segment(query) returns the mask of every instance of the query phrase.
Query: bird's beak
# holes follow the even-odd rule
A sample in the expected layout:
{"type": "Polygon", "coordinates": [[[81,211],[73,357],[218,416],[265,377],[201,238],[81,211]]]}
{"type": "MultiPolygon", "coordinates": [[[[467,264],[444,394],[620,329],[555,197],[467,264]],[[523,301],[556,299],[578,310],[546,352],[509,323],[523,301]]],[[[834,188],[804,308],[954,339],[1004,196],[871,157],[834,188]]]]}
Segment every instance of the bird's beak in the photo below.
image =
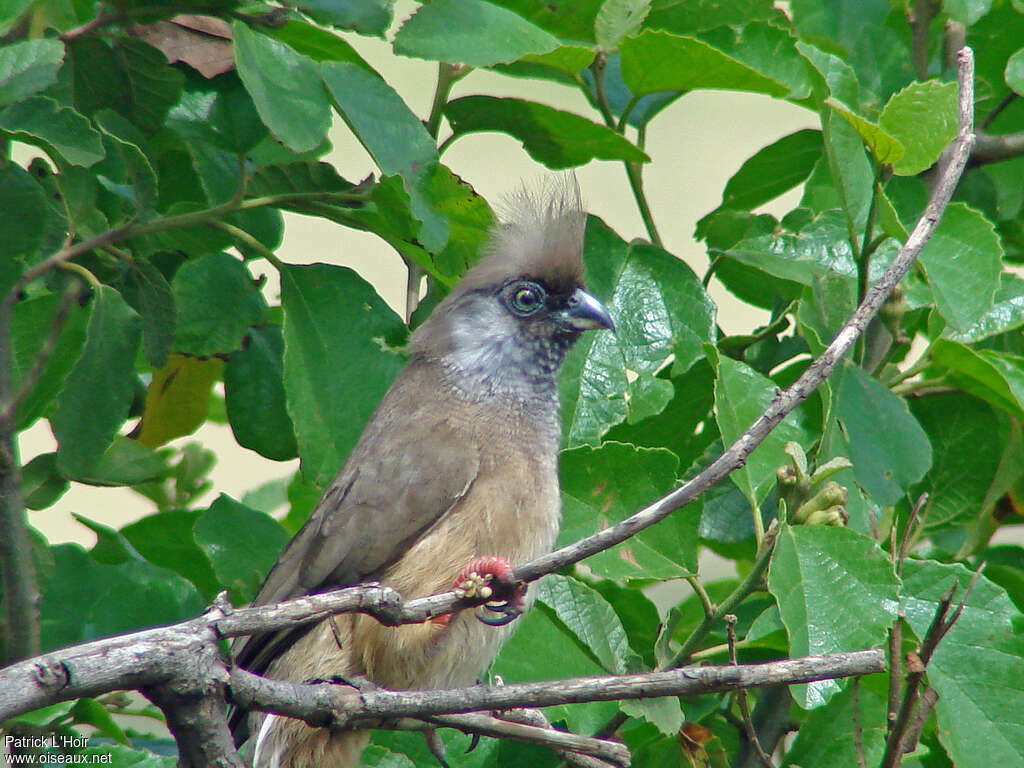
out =
{"type": "Polygon", "coordinates": [[[615,324],[607,310],[601,302],[582,289],[577,289],[569,298],[566,308],[557,313],[558,320],[567,328],[578,331],[593,330],[605,327],[615,333],[615,324]]]}

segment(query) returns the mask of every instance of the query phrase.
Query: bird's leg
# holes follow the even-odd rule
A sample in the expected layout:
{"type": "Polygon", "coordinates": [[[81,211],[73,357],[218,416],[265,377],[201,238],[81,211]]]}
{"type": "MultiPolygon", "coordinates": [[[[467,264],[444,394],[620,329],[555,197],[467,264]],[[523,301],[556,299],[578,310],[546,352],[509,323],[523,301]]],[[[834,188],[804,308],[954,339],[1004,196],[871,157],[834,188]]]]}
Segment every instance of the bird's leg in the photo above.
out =
{"type": "MultiPolygon", "coordinates": [[[[510,623],[524,611],[524,600],[527,588],[526,584],[516,582],[512,579],[513,567],[506,559],[498,556],[481,556],[474,559],[461,570],[452,588],[460,598],[483,598],[487,609],[500,615],[494,618],[477,617],[481,622],[494,626],[500,626],[510,623]]],[[[446,626],[450,621],[451,615],[449,614],[435,620],[446,626]]]]}
{"type": "Polygon", "coordinates": [[[431,753],[438,761],[443,768],[451,768],[445,758],[445,751],[444,744],[436,730],[432,728],[423,732],[428,748],[431,753]]]}

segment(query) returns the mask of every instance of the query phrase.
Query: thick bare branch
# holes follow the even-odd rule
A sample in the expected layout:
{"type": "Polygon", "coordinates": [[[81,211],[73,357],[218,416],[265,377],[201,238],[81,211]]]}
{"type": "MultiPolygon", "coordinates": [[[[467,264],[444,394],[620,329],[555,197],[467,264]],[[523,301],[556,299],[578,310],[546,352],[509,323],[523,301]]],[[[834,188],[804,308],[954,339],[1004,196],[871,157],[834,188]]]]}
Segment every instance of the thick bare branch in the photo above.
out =
{"type": "Polygon", "coordinates": [[[356,690],[350,686],[325,683],[303,685],[274,681],[234,667],[230,673],[229,697],[241,706],[284,714],[321,724],[326,721],[342,727],[353,726],[384,717],[409,717],[422,718],[442,714],[524,707],[536,708],[560,704],[662,697],[736,690],[740,688],[799,683],[874,673],[884,669],[885,657],[881,650],[866,650],[739,666],[709,666],[629,675],[585,677],[552,681],[425,691],[356,690]]]}

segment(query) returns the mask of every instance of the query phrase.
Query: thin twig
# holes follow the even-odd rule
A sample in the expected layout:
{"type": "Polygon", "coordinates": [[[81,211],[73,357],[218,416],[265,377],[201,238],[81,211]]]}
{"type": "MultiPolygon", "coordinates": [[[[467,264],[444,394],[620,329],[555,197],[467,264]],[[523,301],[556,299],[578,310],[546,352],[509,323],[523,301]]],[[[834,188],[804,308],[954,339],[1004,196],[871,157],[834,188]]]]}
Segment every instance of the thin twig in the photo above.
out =
{"type": "Polygon", "coordinates": [[[889,686],[887,704],[887,733],[891,731],[895,725],[900,707],[903,670],[902,643],[902,623],[905,617],[905,612],[901,608],[889,632],[889,686]]]}
{"type": "Polygon", "coordinates": [[[909,516],[904,531],[904,535],[901,542],[896,562],[896,570],[897,576],[902,576],[904,564],[908,556],[911,544],[915,534],[915,529],[919,521],[921,512],[928,500],[929,494],[925,492],[920,495],[915,503],[909,516]]]}
{"type": "MultiPolygon", "coordinates": [[[[733,695],[740,711],[743,728],[747,739],[759,762],[766,768],[774,768],[770,757],[764,752],[752,720],[747,698],[747,692],[745,688],[739,688],[733,695]]],[[[736,641],[735,626],[738,618],[733,614],[726,614],[724,618],[726,625],[730,664],[737,665],[736,641]]]]}
{"type": "Polygon", "coordinates": [[[686,577],[686,580],[689,584],[698,598],[702,606],[705,617],[710,618],[714,616],[716,609],[707,592],[699,580],[696,575],[686,577]]]}
{"type": "Polygon", "coordinates": [[[851,685],[851,716],[853,731],[854,742],[857,759],[858,768],[867,768],[866,763],[863,746],[863,731],[860,723],[859,712],[859,678],[853,678],[851,685]]]}

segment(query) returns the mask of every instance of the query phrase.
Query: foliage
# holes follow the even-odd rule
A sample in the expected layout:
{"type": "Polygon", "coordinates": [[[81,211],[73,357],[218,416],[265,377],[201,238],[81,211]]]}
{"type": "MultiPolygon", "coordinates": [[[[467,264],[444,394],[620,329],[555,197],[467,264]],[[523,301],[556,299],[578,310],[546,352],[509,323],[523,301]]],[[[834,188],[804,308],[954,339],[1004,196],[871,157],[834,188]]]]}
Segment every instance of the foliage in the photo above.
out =
{"type": "MultiPolygon", "coordinates": [[[[381,36],[392,26],[392,0],[297,1],[273,7],[224,0],[144,4],[21,0],[0,7],[0,296],[17,291],[0,335],[2,408],[16,401],[14,431],[48,419],[59,447],[21,467],[24,503],[45,511],[74,483],[132,487],[154,511],[119,531],[82,518],[98,535],[92,550],[33,537],[32,561],[41,590],[42,649],[193,615],[221,589],[244,602],[339,465],[401,364],[408,328],[359,274],[339,266],[281,264],[282,211],[298,212],[376,234],[427,280],[429,307],[475,259],[492,221],[491,207],[442,162],[449,143],[473,131],[507,131],[539,162],[556,170],[603,159],[623,162],[651,239],[629,244],[596,217],[588,223],[585,258],[589,286],[608,304],[620,330],[581,341],[564,369],[563,544],[629,515],[711,461],[828,343],[923,211],[932,169],[955,132],[955,88],[943,38],[962,36],[977,52],[978,123],[1003,155],[978,155],[915,271],[900,285],[853,355],[723,485],[630,542],[538,585],[539,606],[525,617],[492,670],[509,681],[635,671],[700,660],[728,661],[724,624],[698,630],[705,612],[696,594],[660,615],[644,590],[661,581],[696,577],[698,548],[711,549],[748,573],[770,520],[783,523],[766,578],[737,596],[738,656],[742,662],[881,646],[899,621],[906,653],[923,638],[945,590],[989,562],[927,674],[939,700],[907,765],[1024,766],[1023,546],[993,542],[998,532],[1024,522],[1024,278],[1024,160],[1017,149],[1024,126],[1024,4],[1007,0],[834,0],[793,0],[786,15],[768,0],[597,0],[541,4],[507,0],[441,0],[419,7],[390,37],[394,53],[440,63],[435,110],[417,116],[350,44],[351,34],[381,36]],[[788,100],[819,116],[821,126],[772,141],[741,165],[696,231],[712,262],[702,280],[661,242],[643,197],[644,133],[667,104],[699,88],[734,89],[788,100]],[[300,457],[302,470],[290,480],[199,506],[213,456],[197,446],[165,447],[207,422],[226,419],[239,444],[277,462],[300,457]],[[475,67],[581,89],[594,109],[581,115],[526,100],[483,94],[448,100],[449,87],[475,67]],[[335,113],[373,157],[380,174],[364,183],[345,179],[322,160],[335,113]],[[711,278],[770,318],[744,335],[723,336],[705,288],[711,278]],[[267,298],[248,269],[262,259],[280,271],[282,294],[267,298]],[[802,184],[802,199],[781,221],[758,211],[761,205],[802,184]],[[25,168],[9,158],[14,141],[37,149],[25,168]],[[182,12],[204,13],[215,34],[200,33],[182,12]],[[216,64],[232,39],[235,63],[216,64]],[[904,569],[896,551],[904,541],[912,553],[904,569]],[[919,524],[907,519],[924,493],[919,524]]],[[[637,766],[752,764],[734,696],[553,707],[551,720],[591,734],[614,718],[637,766]]],[[[879,763],[885,746],[888,681],[869,677],[858,686],[829,681],[753,695],[757,723],[794,722],[788,765],[879,763]]],[[[98,728],[91,751],[108,752],[114,765],[168,764],[165,744],[124,730],[109,716],[138,706],[115,696],[50,707],[10,727],[98,728]]],[[[459,733],[445,735],[451,766],[556,764],[537,748],[486,740],[472,753],[459,733]]],[[[407,734],[379,732],[366,759],[385,764],[427,764],[421,743],[407,734]]],[[[702,584],[717,604],[747,582],[730,579],[702,584]]]]}

